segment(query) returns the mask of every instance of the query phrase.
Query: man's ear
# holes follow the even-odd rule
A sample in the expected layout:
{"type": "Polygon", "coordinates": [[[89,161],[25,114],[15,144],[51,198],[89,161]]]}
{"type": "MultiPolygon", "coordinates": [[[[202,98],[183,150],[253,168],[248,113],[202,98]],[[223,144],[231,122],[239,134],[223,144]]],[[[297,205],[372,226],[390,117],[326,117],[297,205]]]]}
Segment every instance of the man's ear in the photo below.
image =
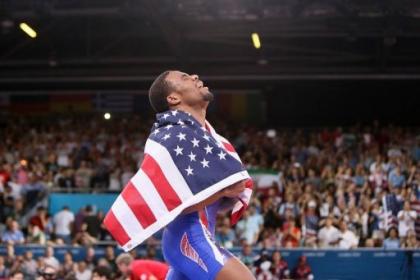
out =
{"type": "Polygon", "coordinates": [[[179,105],[181,101],[181,97],[179,93],[175,92],[171,92],[166,98],[167,102],[170,107],[179,105]]]}

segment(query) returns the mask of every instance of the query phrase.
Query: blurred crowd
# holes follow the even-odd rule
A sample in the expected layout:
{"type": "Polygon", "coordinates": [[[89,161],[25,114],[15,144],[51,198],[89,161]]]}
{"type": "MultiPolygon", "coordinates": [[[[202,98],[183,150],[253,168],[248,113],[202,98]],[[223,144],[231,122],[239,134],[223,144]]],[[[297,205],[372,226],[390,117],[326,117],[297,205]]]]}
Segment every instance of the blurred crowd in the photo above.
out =
{"type": "Polygon", "coordinates": [[[63,259],[60,260],[55,257],[55,247],[47,246],[43,255],[34,256],[34,254],[30,248],[24,251],[23,255],[15,255],[14,245],[8,244],[5,256],[0,256],[0,279],[33,280],[106,280],[114,279],[125,280],[129,279],[152,280],[163,280],[168,270],[168,266],[164,263],[154,260],[153,251],[141,257],[137,256],[134,249],[130,254],[124,253],[117,256],[115,246],[108,245],[104,249],[104,253],[99,257],[94,247],[87,246],[83,259],[75,260],[71,249],[65,252],[63,259]]]}
{"type": "Polygon", "coordinates": [[[347,249],[360,247],[411,248],[420,248],[420,133],[418,128],[414,129],[389,126],[381,127],[377,122],[373,126],[314,130],[310,131],[288,131],[274,130],[260,131],[253,128],[246,128],[237,134],[230,137],[248,168],[258,168],[278,171],[278,180],[273,181],[271,186],[266,187],[258,186],[250,207],[235,229],[230,228],[226,217],[220,217],[217,237],[219,241],[227,247],[236,246],[243,242],[265,248],[293,248],[298,247],[347,249]]]}
{"type": "MultiPolygon", "coordinates": [[[[406,128],[389,125],[383,126],[376,122],[369,126],[356,125],[348,128],[272,129],[232,125],[216,120],[214,126],[233,143],[247,168],[257,170],[267,170],[276,177],[269,186],[256,185],[252,202],[242,218],[235,227],[231,227],[227,216],[219,215],[216,238],[223,246],[230,248],[236,246],[272,249],[304,247],[315,248],[337,248],[348,249],[360,247],[401,248],[420,248],[420,132],[418,128],[406,128]]],[[[106,120],[92,117],[80,118],[60,118],[34,122],[18,118],[0,127],[0,224],[1,242],[8,244],[29,243],[53,245],[68,244],[90,246],[101,240],[111,239],[101,225],[103,213],[95,211],[95,207],[88,206],[73,214],[67,207],[51,216],[39,203],[50,191],[93,192],[109,191],[118,193],[135,173],[143,157],[143,149],[153,120],[131,116],[106,120]],[[29,212],[35,208],[36,213],[29,212]]],[[[254,269],[262,269],[259,263],[254,269]]]]}

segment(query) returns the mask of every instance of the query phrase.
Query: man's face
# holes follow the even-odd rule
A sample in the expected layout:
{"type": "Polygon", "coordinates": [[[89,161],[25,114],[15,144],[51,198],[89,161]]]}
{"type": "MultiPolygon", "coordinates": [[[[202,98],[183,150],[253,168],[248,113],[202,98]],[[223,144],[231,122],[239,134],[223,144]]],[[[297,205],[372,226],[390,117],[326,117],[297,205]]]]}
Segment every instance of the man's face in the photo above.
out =
{"type": "Polygon", "coordinates": [[[119,263],[118,265],[117,263],[118,268],[123,275],[125,276],[129,275],[130,271],[129,270],[129,265],[128,265],[124,263],[119,263]]]}
{"type": "Polygon", "coordinates": [[[332,218],[327,218],[326,221],[326,226],[330,227],[331,225],[332,227],[333,222],[332,218]]]}
{"type": "Polygon", "coordinates": [[[180,100],[182,104],[189,106],[196,106],[200,104],[206,105],[213,100],[213,94],[209,91],[208,87],[204,86],[203,82],[199,78],[197,74],[190,75],[186,73],[178,71],[171,71],[166,78],[168,82],[170,82],[175,90],[179,95],[180,100]]]}

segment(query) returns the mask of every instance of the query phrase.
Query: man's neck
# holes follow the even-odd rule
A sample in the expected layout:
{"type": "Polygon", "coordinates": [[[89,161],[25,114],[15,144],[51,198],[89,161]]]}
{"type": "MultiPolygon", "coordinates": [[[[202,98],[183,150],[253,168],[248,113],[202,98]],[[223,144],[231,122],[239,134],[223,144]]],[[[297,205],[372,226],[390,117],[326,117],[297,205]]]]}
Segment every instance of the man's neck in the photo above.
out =
{"type": "Polygon", "coordinates": [[[173,108],[171,109],[175,109],[183,111],[187,113],[190,113],[203,127],[205,126],[206,116],[206,108],[201,108],[195,109],[195,108],[179,106],[180,107],[173,108]]]}

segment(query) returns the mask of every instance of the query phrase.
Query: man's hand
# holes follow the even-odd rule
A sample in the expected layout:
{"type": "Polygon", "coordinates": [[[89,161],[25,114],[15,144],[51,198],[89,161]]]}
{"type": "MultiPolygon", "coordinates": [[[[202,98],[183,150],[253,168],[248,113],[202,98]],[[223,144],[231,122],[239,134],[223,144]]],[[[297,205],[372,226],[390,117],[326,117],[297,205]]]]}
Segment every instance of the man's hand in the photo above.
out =
{"type": "Polygon", "coordinates": [[[242,180],[222,190],[221,192],[224,197],[233,198],[235,198],[239,196],[245,189],[245,180],[242,180]]]}

